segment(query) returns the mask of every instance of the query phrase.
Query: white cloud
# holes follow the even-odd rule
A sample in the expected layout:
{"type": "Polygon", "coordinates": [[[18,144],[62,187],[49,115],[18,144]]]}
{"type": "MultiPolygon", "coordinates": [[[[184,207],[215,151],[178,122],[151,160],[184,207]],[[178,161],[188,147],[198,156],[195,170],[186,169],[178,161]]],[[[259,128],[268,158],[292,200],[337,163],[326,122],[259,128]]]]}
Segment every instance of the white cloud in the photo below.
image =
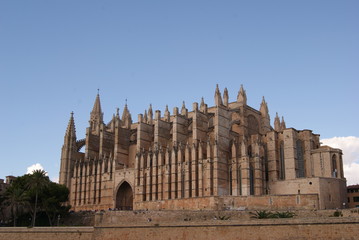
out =
{"type": "Polygon", "coordinates": [[[52,182],[59,183],[59,178],[57,175],[56,177],[52,177],[51,180],[52,182]]]}
{"type": "Polygon", "coordinates": [[[349,136],[347,137],[335,137],[327,139],[320,139],[323,144],[323,145],[327,145],[331,147],[342,149],[343,153],[344,174],[347,179],[347,185],[359,184],[359,137],[349,136]]]}
{"type": "Polygon", "coordinates": [[[347,184],[348,186],[351,185],[359,184],[359,163],[353,163],[351,164],[344,164],[344,174],[347,179],[347,184]]]}
{"type": "Polygon", "coordinates": [[[27,166],[27,170],[26,174],[31,174],[34,172],[32,171],[39,170],[44,170],[43,166],[39,163],[37,163],[32,165],[28,167],[27,166]]]}

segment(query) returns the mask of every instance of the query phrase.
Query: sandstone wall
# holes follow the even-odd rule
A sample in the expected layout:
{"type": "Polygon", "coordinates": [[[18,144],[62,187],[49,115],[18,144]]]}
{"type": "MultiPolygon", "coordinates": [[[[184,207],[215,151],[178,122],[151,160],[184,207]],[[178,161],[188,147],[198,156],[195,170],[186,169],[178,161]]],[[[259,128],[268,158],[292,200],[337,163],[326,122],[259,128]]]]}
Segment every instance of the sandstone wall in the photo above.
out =
{"type": "Polygon", "coordinates": [[[50,240],[48,239],[55,240],[61,240],[65,239],[70,240],[70,239],[83,240],[91,240],[93,236],[94,227],[59,227],[61,228],[55,227],[37,227],[33,228],[21,227],[11,228],[13,227],[0,227],[0,240],[50,240]]]}
{"type": "MultiPolygon", "coordinates": [[[[86,240],[139,239],[168,239],[172,240],[183,239],[209,240],[226,239],[240,239],[262,240],[277,239],[282,240],[297,239],[334,240],[339,239],[343,240],[356,239],[359,234],[359,219],[356,212],[356,217],[326,217],[326,215],[332,213],[327,210],[322,217],[316,218],[270,219],[250,219],[243,216],[239,219],[221,220],[217,217],[226,212],[207,212],[198,214],[188,211],[181,214],[173,212],[158,211],[156,212],[131,212],[130,217],[128,212],[117,212],[109,214],[112,219],[112,225],[105,221],[100,221],[93,227],[64,227],[8,228],[0,227],[0,240],[30,240],[34,239],[39,240],[52,240],[73,239],[86,240]],[[160,218],[166,217],[174,221],[157,221],[156,214],[160,218]],[[198,218],[203,216],[212,217],[206,220],[198,218]],[[113,215],[124,218],[123,221],[114,222],[120,220],[113,215]],[[143,218],[142,221],[133,222],[132,220],[143,218]],[[215,218],[212,218],[215,213],[219,215],[215,218]],[[184,216],[188,217],[185,219],[178,219],[184,216]],[[154,219],[147,219],[150,215],[154,219]]],[[[227,211],[227,214],[233,214],[237,211],[227,211]]]]}
{"type": "Polygon", "coordinates": [[[302,239],[308,240],[313,239],[317,240],[321,239],[330,240],[339,239],[343,240],[348,239],[357,239],[359,232],[359,222],[355,221],[345,223],[332,221],[318,222],[313,221],[303,222],[293,222],[286,220],[275,219],[277,220],[258,220],[249,224],[245,223],[233,223],[222,221],[210,225],[207,223],[202,225],[200,224],[193,225],[189,224],[183,225],[161,225],[151,224],[152,226],[111,227],[96,227],[94,233],[94,239],[99,240],[122,239],[169,239],[174,240],[181,239],[192,240],[190,239],[201,240],[236,239],[267,240],[277,239],[278,240],[302,239]]]}
{"type": "Polygon", "coordinates": [[[318,205],[318,194],[302,194],[298,195],[294,194],[289,194],[287,195],[274,195],[252,196],[236,196],[214,197],[202,197],[170,200],[139,202],[135,202],[134,207],[135,210],[155,210],[159,209],[164,210],[214,210],[239,209],[247,209],[251,210],[268,209],[278,210],[297,209],[315,209],[318,205]]]}
{"type": "Polygon", "coordinates": [[[237,224],[215,224],[211,226],[202,225],[196,226],[191,225],[177,226],[127,227],[97,228],[94,233],[94,239],[98,240],[117,239],[169,239],[173,240],[180,239],[212,240],[223,239],[250,239],[254,240],[285,239],[324,239],[328,240],[335,239],[356,239],[359,233],[358,223],[337,224],[335,223],[308,223],[301,224],[275,223],[267,222],[267,223],[247,225],[237,224]]]}

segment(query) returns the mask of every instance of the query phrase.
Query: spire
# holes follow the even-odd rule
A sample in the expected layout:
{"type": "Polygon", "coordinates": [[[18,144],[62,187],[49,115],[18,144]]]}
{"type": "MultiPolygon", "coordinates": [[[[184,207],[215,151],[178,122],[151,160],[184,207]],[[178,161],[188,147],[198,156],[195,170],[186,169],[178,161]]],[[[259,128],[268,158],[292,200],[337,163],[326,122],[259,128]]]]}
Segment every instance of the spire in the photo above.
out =
{"type": "Polygon", "coordinates": [[[202,96],[200,105],[200,109],[202,112],[205,106],[204,99],[202,96]]]}
{"type": "Polygon", "coordinates": [[[181,111],[181,115],[186,116],[187,116],[188,110],[187,110],[185,105],[185,101],[183,101],[181,111]]]}
{"type": "Polygon", "coordinates": [[[274,122],[274,127],[275,131],[279,132],[281,130],[280,121],[278,114],[277,112],[276,115],[274,122]]]}
{"type": "Polygon", "coordinates": [[[98,92],[96,97],[92,111],[90,115],[90,123],[91,121],[93,125],[91,126],[93,127],[103,122],[103,114],[101,108],[100,97],[99,92],[98,92]]]}
{"type": "Polygon", "coordinates": [[[76,131],[75,126],[73,114],[74,116],[74,114],[72,111],[71,114],[68,124],[65,136],[65,138],[69,138],[72,139],[70,138],[76,139],[76,131]]]}
{"type": "Polygon", "coordinates": [[[121,119],[124,126],[128,128],[130,128],[131,124],[132,124],[132,120],[131,115],[128,109],[127,104],[127,100],[122,114],[122,119],[121,119]]]}
{"type": "Polygon", "coordinates": [[[153,115],[152,104],[150,104],[148,111],[148,124],[152,124],[153,122],[153,115]]]}
{"type": "Polygon", "coordinates": [[[205,104],[204,99],[203,97],[201,98],[200,111],[206,114],[207,112],[207,104],[205,104]]]}
{"type": "Polygon", "coordinates": [[[164,115],[164,120],[168,122],[170,121],[170,113],[168,109],[168,105],[166,105],[166,107],[164,115]]]}
{"type": "Polygon", "coordinates": [[[116,117],[119,117],[119,108],[117,106],[116,111],[116,117]]]}
{"type": "Polygon", "coordinates": [[[228,91],[226,87],[224,90],[223,98],[224,104],[227,108],[228,106],[228,99],[229,101],[228,91]]]}
{"type": "Polygon", "coordinates": [[[122,121],[124,121],[128,114],[128,109],[127,104],[126,102],[122,115],[122,121]]]}
{"type": "Polygon", "coordinates": [[[270,122],[270,117],[267,102],[266,103],[265,99],[263,95],[262,101],[260,106],[261,120],[261,128],[263,132],[267,132],[272,131],[272,128],[270,122]]]}
{"type": "Polygon", "coordinates": [[[268,115],[268,107],[266,102],[264,96],[263,96],[260,108],[260,111],[263,117],[267,117],[268,115]]]}
{"type": "Polygon", "coordinates": [[[242,84],[239,92],[237,96],[237,102],[242,103],[244,104],[242,105],[246,105],[247,103],[247,99],[246,92],[243,87],[243,86],[242,84]]]}
{"type": "Polygon", "coordinates": [[[147,110],[145,110],[143,120],[144,123],[147,123],[148,119],[147,112],[147,110]]]}
{"type": "Polygon", "coordinates": [[[216,106],[223,105],[222,100],[221,94],[219,90],[218,84],[216,85],[215,96],[215,104],[216,106]]]}
{"type": "Polygon", "coordinates": [[[282,115],[282,120],[280,124],[280,127],[282,131],[285,129],[286,129],[286,124],[284,120],[284,118],[282,115]]]}
{"type": "Polygon", "coordinates": [[[77,150],[76,143],[76,133],[73,112],[71,112],[71,114],[69,122],[66,131],[64,139],[64,143],[62,147],[61,160],[60,172],[59,179],[59,183],[62,184],[66,185],[71,190],[71,186],[70,181],[73,170],[73,164],[75,163],[74,154],[77,150]]]}

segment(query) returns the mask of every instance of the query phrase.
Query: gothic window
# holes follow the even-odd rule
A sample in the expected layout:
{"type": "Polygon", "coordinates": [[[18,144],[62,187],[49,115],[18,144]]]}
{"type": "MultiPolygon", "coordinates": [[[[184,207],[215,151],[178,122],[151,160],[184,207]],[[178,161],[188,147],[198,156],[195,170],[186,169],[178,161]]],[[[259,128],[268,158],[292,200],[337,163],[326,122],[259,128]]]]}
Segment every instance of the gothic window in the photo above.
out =
{"type": "Polygon", "coordinates": [[[254,169],[252,164],[251,163],[249,172],[250,184],[250,195],[254,195],[254,169]]]}
{"type": "Polygon", "coordinates": [[[253,115],[249,115],[247,119],[248,123],[248,131],[249,135],[258,134],[259,132],[259,125],[257,120],[253,115]]]}
{"type": "Polygon", "coordinates": [[[284,180],[285,178],[285,164],[284,147],[284,143],[283,140],[280,144],[280,164],[279,179],[284,180]]]}
{"type": "Polygon", "coordinates": [[[232,184],[232,167],[230,167],[228,168],[229,176],[229,195],[232,195],[233,194],[232,187],[233,187],[232,184]]]}
{"type": "Polygon", "coordinates": [[[305,168],[304,164],[303,149],[303,145],[301,140],[297,140],[296,145],[296,149],[297,153],[296,158],[296,177],[299,178],[305,177],[305,168]]]}
{"type": "Polygon", "coordinates": [[[336,177],[338,176],[337,163],[337,158],[335,154],[332,156],[332,177],[336,177]]]}
{"type": "Polygon", "coordinates": [[[182,168],[181,173],[181,198],[184,198],[185,196],[185,172],[184,168],[182,168]]]}
{"type": "Polygon", "coordinates": [[[252,147],[250,144],[247,149],[247,153],[250,158],[253,157],[252,154],[252,147]]]}
{"type": "Polygon", "coordinates": [[[241,168],[240,166],[237,170],[237,186],[239,191],[238,192],[239,195],[242,195],[242,181],[241,176],[242,178],[241,172],[241,168]]]}
{"type": "Polygon", "coordinates": [[[264,173],[265,175],[265,180],[268,181],[269,181],[269,171],[268,160],[267,151],[267,147],[266,143],[263,147],[263,151],[262,156],[264,164],[263,165],[265,169],[264,173]]]}

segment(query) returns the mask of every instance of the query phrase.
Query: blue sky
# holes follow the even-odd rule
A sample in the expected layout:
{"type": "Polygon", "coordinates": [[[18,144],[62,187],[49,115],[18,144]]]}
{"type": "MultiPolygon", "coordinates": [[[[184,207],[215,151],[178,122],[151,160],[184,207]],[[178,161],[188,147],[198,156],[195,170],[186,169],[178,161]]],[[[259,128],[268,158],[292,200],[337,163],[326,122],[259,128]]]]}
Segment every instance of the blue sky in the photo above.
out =
{"type": "MultiPolygon", "coordinates": [[[[154,109],[164,110],[166,104],[172,109],[185,101],[190,110],[194,101],[200,101],[202,96],[209,105],[213,105],[214,87],[218,83],[222,92],[224,87],[228,87],[230,101],[234,101],[241,84],[246,88],[249,105],[258,109],[263,95],[268,103],[272,122],[276,112],[284,116],[288,127],[299,129],[311,129],[325,139],[354,136],[359,137],[358,119],[359,59],[359,1],[319,1],[141,1],[38,1],[0,0],[0,107],[2,111],[0,123],[1,177],[24,174],[29,166],[39,162],[54,180],[58,177],[61,149],[64,135],[71,111],[74,111],[78,138],[84,137],[90,114],[98,88],[100,92],[105,121],[109,121],[118,106],[122,112],[126,98],[134,120],[152,103],[154,109]]],[[[358,156],[351,163],[359,162],[358,156]]]]}

